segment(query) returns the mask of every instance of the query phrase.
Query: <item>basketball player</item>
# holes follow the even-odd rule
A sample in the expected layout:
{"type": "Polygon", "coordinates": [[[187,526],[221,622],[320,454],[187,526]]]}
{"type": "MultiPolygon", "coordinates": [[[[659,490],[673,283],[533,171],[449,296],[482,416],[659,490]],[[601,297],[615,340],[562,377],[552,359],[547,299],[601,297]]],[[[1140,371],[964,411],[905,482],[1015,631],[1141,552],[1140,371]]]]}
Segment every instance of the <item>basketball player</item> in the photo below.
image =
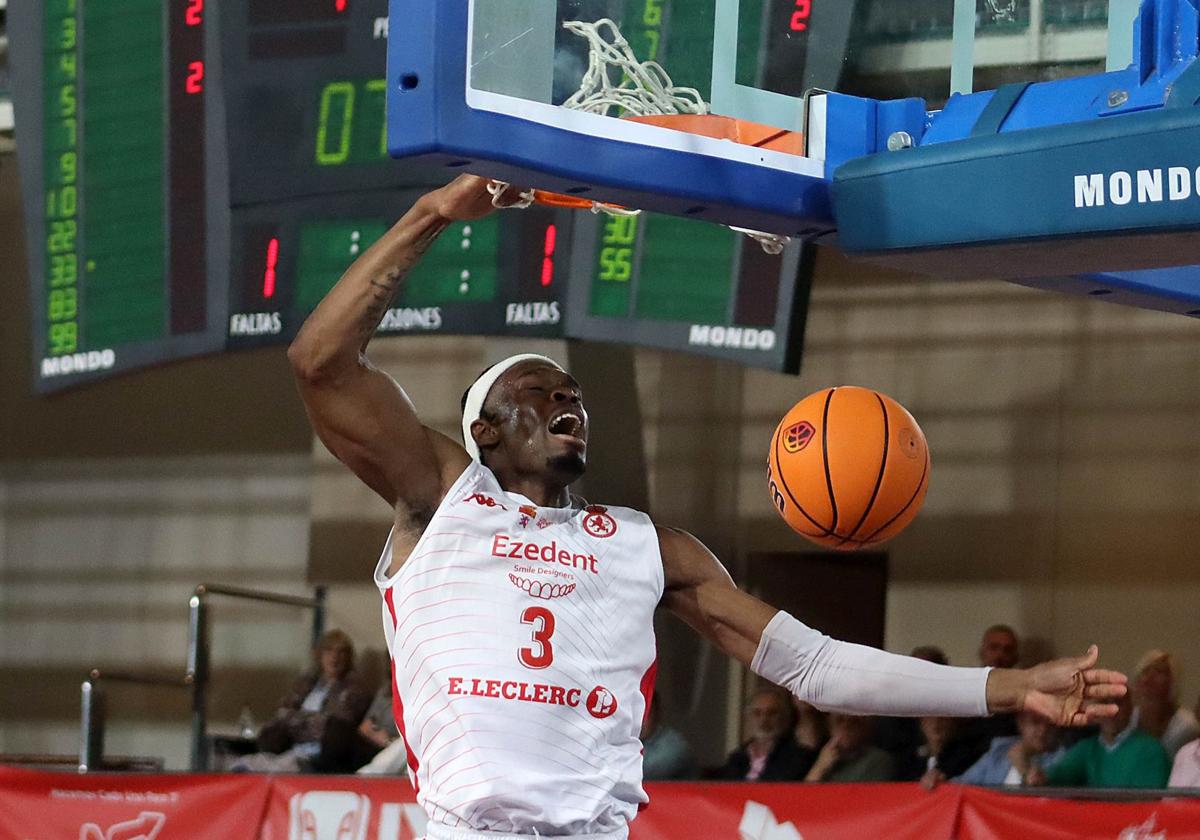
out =
{"type": "Polygon", "coordinates": [[[585,470],[589,423],[579,384],[554,361],[540,356],[516,356],[485,371],[463,396],[463,445],[423,425],[403,389],[367,360],[364,349],[410,270],[450,222],[479,219],[494,209],[484,179],[466,176],[425,196],[350,268],[307,321],[289,353],[312,425],[329,449],[395,509],[395,522],[376,571],[395,683],[395,714],[410,751],[409,774],[430,820],[427,837],[438,840],[496,837],[624,838],[639,806],[645,803],[638,735],[654,675],[653,613],[661,605],[671,610],[728,654],[819,708],[862,714],[970,716],[1030,709],[1061,725],[1081,725],[1115,713],[1114,700],[1125,694],[1124,676],[1095,668],[1098,650],[1024,670],[952,668],[833,640],[736,588],[718,560],[691,534],[655,525],[643,512],[586,504],[568,491],[585,470]]]}

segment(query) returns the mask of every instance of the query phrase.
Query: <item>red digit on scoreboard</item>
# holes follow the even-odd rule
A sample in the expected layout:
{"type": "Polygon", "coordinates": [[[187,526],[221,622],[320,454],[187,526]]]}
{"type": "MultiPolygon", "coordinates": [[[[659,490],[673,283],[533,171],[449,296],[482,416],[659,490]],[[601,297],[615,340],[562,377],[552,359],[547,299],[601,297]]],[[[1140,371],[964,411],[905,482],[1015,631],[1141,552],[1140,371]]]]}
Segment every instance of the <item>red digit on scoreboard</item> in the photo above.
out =
{"type": "Polygon", "coordinates": [[[790,27],[792,31],[799,32],[806,31],[808,27],[808,21],[811,16],[812,6],[812,0],[795,0],[795,9],[792,15],[790,27]]]}
{"type": "Polygon", "coordinates": [[[198,94],[203,92],[203,84],[205,72],[204,61],[193,61],[188,64],[189,72],[186,81],[185,88],[188,94],[198,94]]]}
{"type": "Polygon", "coordinates": [[[188,5],[185,12],[185,22],[190,27],[200,26],[203,22],[203,17],[205,0],[188,0],[188,5]]]}
{"type": "Polygon", "coordinates": [[[550,224],[546,230],[544,241],[544,256],[541,275],[541,285],[546,288],[552,284],[554,269],[554,259],[556,251],[557,237],[557,228],[555,224],[550,224]]]}
{"type": "Polygon", "coordinates": [[[276,289],[277,269],[279,253],[279,241],[278,237],[272,237],[269,241],[267,249],[262,293],[265,300],[273,297],[276,289]]]}

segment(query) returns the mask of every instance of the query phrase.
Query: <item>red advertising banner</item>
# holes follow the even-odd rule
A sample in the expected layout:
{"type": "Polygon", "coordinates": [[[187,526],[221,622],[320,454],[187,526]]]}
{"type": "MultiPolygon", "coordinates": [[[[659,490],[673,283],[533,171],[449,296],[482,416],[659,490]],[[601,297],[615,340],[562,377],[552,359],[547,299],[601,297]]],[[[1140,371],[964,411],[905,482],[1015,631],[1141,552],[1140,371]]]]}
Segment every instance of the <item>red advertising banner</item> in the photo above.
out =
{"type": "Polygon", "coordinates": [[[260,840],[393,840],[420,840],[424,834],[426,816],[416,801],[413,791],[407,780],[399,778],[325,776],[281,776],[272,778],[272,787],[263,819],[260,840]]]}
{"type": "Polygon", "coordinates": [[[1025,840],[1032,837],[1042,840],[1077,840],[1200,840],[1200,801],[1193,799],[1169,799],[1124,803],[1070,800],[1024,795],[1015,795],[977,788],[965,788],[957,833],[958,840],[1025,840]]]}
{"type": "Polygon", "coordinates": [[[631,840],[673,840],[696,837],[735,840],[840,840],[847,838],[888,838],[892,840],[929,840],[952,837],[962,788],[947,784],[929,793],[914,785],[888,784],[841,785],[829,784],[658,783],[646,785],[652,802],[632,824],[631,840]]]}
{"type": "Polygon", "coordinates": [[[256,840],[271,780],[265,777],[198,775],[80,774],[45,773],[0,767],[0,838],[7,840],[191,840],[195,838],[220,838],[224,840],[256,840]]]}
{"type": "MultiPolygon", "coordinates": [[[[631,840],[833,840],[886,837],[890,840],[1075,840],[1200,840],[1200,800],[1167,798],[1128,803],[1069,800],[944,784],[931,793],[911,784],[855,785],[659,783],[647,785],[652,801],[632,825],[631,840]]],[[[0,840],[420,840],[427,822],[406,780],[374,777],[163,774],[159,775],[65,774],[0,768],[0,840]]]]}

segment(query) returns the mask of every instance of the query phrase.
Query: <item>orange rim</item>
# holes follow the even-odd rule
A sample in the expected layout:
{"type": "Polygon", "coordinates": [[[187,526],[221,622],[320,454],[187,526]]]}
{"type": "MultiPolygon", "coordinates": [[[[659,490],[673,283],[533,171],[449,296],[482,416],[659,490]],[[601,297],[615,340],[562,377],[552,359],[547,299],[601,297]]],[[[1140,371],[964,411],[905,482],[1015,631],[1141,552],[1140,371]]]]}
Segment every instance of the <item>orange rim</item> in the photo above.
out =
{"type": "MultiPolygon", "coordinates": [[[[797,155],[804,155],[803,133],[719,115],[670,114],[659,115],[632,116],[623,118],[634,122],[661,127],[707,137],[726,140],[744,145],[797,155]]],[[[538,205],[570,209],[592,209],[597,203],[589,199],[535,189],[534,200],[538,205]]],[[[606,206],[621,209],[626,209],[612,204],[606,206]]]]}

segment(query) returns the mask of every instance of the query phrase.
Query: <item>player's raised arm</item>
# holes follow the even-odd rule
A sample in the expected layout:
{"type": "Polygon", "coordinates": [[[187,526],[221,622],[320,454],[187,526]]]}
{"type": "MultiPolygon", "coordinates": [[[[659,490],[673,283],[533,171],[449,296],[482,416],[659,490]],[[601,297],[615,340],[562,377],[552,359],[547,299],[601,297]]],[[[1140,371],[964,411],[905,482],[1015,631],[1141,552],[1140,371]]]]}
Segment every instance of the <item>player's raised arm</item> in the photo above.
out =
{"type": "Polygon", "coordinates": [[[399,512],[401,506],[418,519],[428,519],[447,489],[469,462],[469,456],[456,442],[423,426],[406,394],[391,377],[372,366],[365,354],[366,346],[416,263],[451,222],[481,218],[493,210],[485,179],[465,176],[422,197],[381,239],[356,260],[304,324],[288,353],[312,426],[331,452],[399,512]]]}
{"type": "Polygon", "coordinates": [[[682,531],[658,528],[666,584],[663,603],[703,635],[757,673],[819,708],[850,713],[904,716],[978,716],[998,712],[1035,711],[1058,725],[1083,725],[1117,713],[1113,701],[1126,693],[1125,676],[1119,673],[1095,669],[1099,651],[1093,645],[1084,656],[1062,659],[1025,669],[996,669],[948,667],[836,640],[806,626],[790,616],[737,589],[717,558],[693,536],[682,531]]]}

